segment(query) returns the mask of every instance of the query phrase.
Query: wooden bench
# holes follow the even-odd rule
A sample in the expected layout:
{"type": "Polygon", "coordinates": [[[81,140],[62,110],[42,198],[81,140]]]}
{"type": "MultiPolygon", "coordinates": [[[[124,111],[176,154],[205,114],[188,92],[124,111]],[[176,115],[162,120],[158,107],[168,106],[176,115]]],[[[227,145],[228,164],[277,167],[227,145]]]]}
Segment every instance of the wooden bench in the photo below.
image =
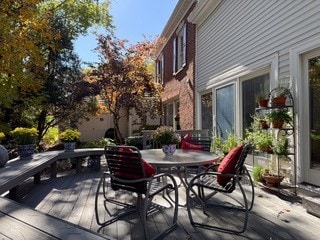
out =
{"type": "Polygon", "coordinates": [[[4,167],[0,168],[0,194],[10,191],[8,196],[12,199],[17,199],[17,186],[29,178],[34,176],[34,182],[39,184],[40,180],[40,172],[49,166],[51,167],[50,177],[54,178],[57,174],[56,167],[56,162],[60,160],[71,158],[75,158],[77,160],[76,169],[77,173],[81,171],[81,166],[83,157],[92,156],[101,156],[105,153],[103,148],[96,148],[92,149],[88,149],[77,149],[73,152],[57,151],[49,151],[33,155],[32,159],[26,159],[20,160],[19,157],[11,160],[7,163],[4,167]]]}
{"type": "Polygon", "coordinates": [[[30,208],[6,198],[0,197],[0,239],[24,239],[26,240],[43,239],[49,240],[54,239],[70,240],[74,239],[81,240],[93,240],[112,239],[107,237],[73,224],[30,208]]]}

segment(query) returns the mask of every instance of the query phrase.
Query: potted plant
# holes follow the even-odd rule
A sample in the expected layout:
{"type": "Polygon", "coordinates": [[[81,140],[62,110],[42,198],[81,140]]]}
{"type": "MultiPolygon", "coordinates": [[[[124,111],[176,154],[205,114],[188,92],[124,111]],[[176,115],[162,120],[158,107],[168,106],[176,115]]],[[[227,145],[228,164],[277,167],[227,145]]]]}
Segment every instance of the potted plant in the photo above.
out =
{"type": "Polygon", "coordinates": [[[242,139],[233,133],[228,133],[227,137],[228,138],[224,140],[219,136],[215,136],[213,139],[213,152],[219,153],[218,152],[220,151],[224,154],[222,155],[227,155],[229,152],[231,150],[243,142],[242,139]]]}
{"type": "Polygon", "coordinates": [[[262,116],[257,113],[255,113],[252,117],[253,120],[252,125],[256,126],[256,129],[268,129],[270,125],[269,122],[269,120],[264,116],[262,116]]]}
{"type": "Polygon", "coordinates": [[[0,168],[5,166],[5,165],[9,159],[9,157],[7,149],[2,145],[1,144],[2,140],[5,139],[5,134],[2,132],[0,132],[0,168]]]}
{"type": "Polygon", "coordinates": [[[270,171],[269,169],[265,169],[263,174],[262,175],[262,176],[264,180],[266,185],[272,187],[279,187],[280,185],[280,184],[284,178],[284,176],[279,175],[270,173],[270,171]]]}
{"type": "Polygon", "coordinates": [[[269,100],[268,93],[262,92],[261,92],[257,94],[256,97],[256,102],[259,104],[257,105],[261,108],[265,108],[268,107],[269,100]]]}
{"type": "Polygon", "coordinates": [[[274,94],[272,100],[273,106],[278,107],[285,106],[287,97],[287,91],[288,91],[287,89],[282,87],[279,87],[275,89],[274,94]]]}
{"type": "Polygon", "coordinates": [[[268,134],[267,132],[261,131],[260,132],[256,132],[254,136],[253,135],[253,140],[254,144],[258,150],[262,152],[273,153],[273,149],[272,148],[274,139],[272,135],[268,134]]]}
{"type": "Polygon", "coordinates": [[[65,151],[73,151],[75,148],[76,140],[77,142],[80,138],[81,134],[78,130],[70,129],[66,129],[66,130],[59,134],[59,139],[64,143],[65,151]]]}
{"type": "Polygon", "coordinates": [[[266,118],[272,123],[273,128],[282,128],[284,124],[285,123],[289,123],[292,121],[292,117],[289,115],[288,110],[284,108],[279,108],[281,109],[274,109],[269,112],[266,114],[266,118]]]}
{"type": "Polygon", "coordinates": [[[287,160],[290,160],[289,156],[288,158],[289,150],[289,139],[284,136],[280,136],[279,138],[274,140],[273,145],[273,150],[276,155],[278,155],[287,160]]]}
{"type": "Polygon", "coordinates": [[[157,143],[158,143],[161,145],[164,152],[166,154],[172,155],[176,149],[176,144],[178,144],[180,139],[178,134],[176,134],[171,126],[159,126],[155,131],[153,135],[153,137],[157,143]]]}
{"type": "Polygon", "coordinates": [[[21,159],[22,158],[28,158],[32,156],[34,154],[35,150],[35,143],[38,136],[38,132],[36,128],[30,128],[18,127],[13,130],[9,132],[18,146],[18,153],[21,159]]]}

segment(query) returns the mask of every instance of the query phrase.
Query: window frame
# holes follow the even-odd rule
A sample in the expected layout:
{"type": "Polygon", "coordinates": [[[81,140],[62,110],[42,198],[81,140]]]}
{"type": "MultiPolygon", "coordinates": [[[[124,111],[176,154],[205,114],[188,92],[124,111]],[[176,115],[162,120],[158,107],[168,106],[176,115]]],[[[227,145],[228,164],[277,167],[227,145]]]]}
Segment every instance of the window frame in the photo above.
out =
{"type": "Polygon", "coordinates": [[[176,36],[173,40],[173,73],[176,74],[186,65],[186,54],[187,48],[186,50],[187,42],[187,23],[185,23],[182,27],[178,28],[178,31],[176,32],[176,36]]]}
{"type": "Polygon", "coordinates": [[[157,83],[163,84],[164,82],[164,55],[162,54],[160,58],[156,61],[156,77],[155,79],[157,83]]]}

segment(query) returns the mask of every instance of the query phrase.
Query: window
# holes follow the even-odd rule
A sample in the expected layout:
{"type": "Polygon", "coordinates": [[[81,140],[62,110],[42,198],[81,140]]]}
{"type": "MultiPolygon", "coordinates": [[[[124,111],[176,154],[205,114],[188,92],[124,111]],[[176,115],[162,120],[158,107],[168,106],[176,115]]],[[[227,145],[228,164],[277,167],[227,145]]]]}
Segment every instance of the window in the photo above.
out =
{"type": "Polygon", "coordinates": [[[162,55],[160,59],[156,61],[156,82],[162,84],[163,84],[164,80],[164,55],[162,55]]]}
{"type": "Polygon", "coordinates": [[[179,71],[182,67],[183,68],[186,63],[186,24],[177,32],[177,36],[174,38],[173,45],[173,69],[175,73],[179,71]]]}
{"type": "Polygon", "coordinates": [[[164,111],[164,125],[171,126],[176,130],[180,129],[179,116],[179,101],[176,101],[165,104],[164,105],[163,109],[164,111]]]}
{"type": "Polygon", "coordinates": [[[212,130],[213,126],[213,110],[212,103],[213,105],[212,96],[212,92],[211,92],[201,95],[201,128],[204,129],[212,130]]]}
{"type": "Polygon", "coordinates": [[[234,88],[234,84],[230,84],[232,85],[225,86],[216,90],[216,134],[224,139],[226,139],[228,135],[228,133],[234,133],[234,121],[235,111],[234,88]]]}
{"type": "Polygon", "coordinates": [[[267,73],[261,75],[250,78],[248,78],[244,77],[239,80],[243,80],[242,83],[242,123],[243,135],[244,133],[246,128],[249,128],[252,122],[252,118],[251,117],[254,113],[257,106],[256,100],[256,96],[257,94],[262,92],[267,93],[270,91],[270,75],[271,74],[267,73]]]}

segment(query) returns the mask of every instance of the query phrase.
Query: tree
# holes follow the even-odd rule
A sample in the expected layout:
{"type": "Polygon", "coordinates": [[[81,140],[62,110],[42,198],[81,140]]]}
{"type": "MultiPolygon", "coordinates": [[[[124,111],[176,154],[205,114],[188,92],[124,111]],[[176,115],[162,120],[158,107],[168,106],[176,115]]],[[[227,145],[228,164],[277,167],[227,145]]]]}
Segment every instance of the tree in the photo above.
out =
{"type": "Polygon", "coordinates": [[[0,103],[0,121],[9,123],[10,127],[21,126],[37,125],[41,138],[48,128],[64,122],[70,124],[81,117],[85,117],[85,113],[92,110],[93,102],[89,97],[97,93],[97,87],[85,81],[84,76],[81,72],[80,62],[78,58],[73,52],[73,40],[81,34],[85,34],[91,26],[96,25],[111,27],[111,18],[108,12],[108,1],[101,2],[94,0],[66,0],[62,1],[56,0],[46,1],[26,0],[20,3],[12,4],[12,1],[7,0],[0,3],[4,10],[4,15],[0,14],[1,24],[6,28],[1,28],[0,39],[9,39],[0,43],[0,67],[0,83],[3,87],[0,91],[0,96],[4,96],[0,103]],[[23,35],[19,42],[9,40],[14,38],[13,34],[18,36],[23,35]],[[7,93],[1,95],[3,88],[7,93]]]}
{"type": "Polygon", "coordinates": [[[41,87],[41,80],[34,74],[30,65],[31,64],[41,67],[44,67],[45,61],[43,54],[37,43],[40,41],[45,42],[48,46],[57,36],[50,34],[48,17],[44,14],[40,17],[37,6],[42,1],[38,0],[12,1],[13,0],[4,0],[0,2],[1,11],[0,16],[0,86],[0,104],[3,106],[10,106],[14,99],[18,98],[18,90],[25,93],[32,91],[38,91],[41,87]]]}
{"type": "Polygon", "coordinates": [[[98,35],[99,51],[101,58],[101,62],[97,67],[93,67],[89,75],[102,89],[100,95],[105,104],[106,110],[113,115],[113,121],[116,132],[116,138],[119,143],[123,143],[123,137],[120,131],[119,124],[120,118],[127,116],[130,109],[135,109],[138,116],[144,119],[148,113],[154,117],[160,112],[160,100],[161,86],[155,83],[153,77],[153,72],[150,68],[150,61],[152,56],[152,52],[161,40],[148,40],[126,47],[127,40],[119,40],[113,34],[105,35],[98,35]]]}

